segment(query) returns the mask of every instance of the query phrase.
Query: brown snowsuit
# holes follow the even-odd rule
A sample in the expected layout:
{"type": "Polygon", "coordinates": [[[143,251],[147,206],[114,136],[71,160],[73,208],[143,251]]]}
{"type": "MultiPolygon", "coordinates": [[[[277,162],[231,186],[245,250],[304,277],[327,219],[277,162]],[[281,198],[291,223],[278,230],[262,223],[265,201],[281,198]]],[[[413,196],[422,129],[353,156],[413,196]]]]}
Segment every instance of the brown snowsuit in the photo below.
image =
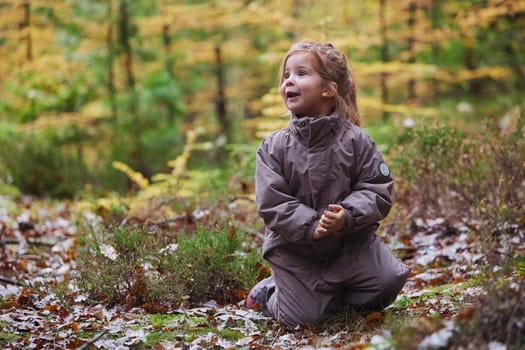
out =
{"type": "Polygon", "coordinates": [[[267,226],[262,254],[272,267],[272,276],[275,289],[269,296],[265,313],[293,328],[298,324],[317,324],[323,321],[328,312],[340,309],[345,305],[371,310],[382,310],[394,300],[404,284],[410,269],[394,258],[389,249],[375,234],[379,221],[387,215],[391,207],[391,193],[393,182],[388,169],[374,143],[364,130],[343,120],[336,115],[317,118],[293,116],[288,127],[275,132],[265,138],[257,151],[256,168],[256,194],[258,211],[267,226]],[[329,204],[339,204],[346,209],[346,222],[341,232],[313,241],[313,233],[323,212],[329,204]]]}

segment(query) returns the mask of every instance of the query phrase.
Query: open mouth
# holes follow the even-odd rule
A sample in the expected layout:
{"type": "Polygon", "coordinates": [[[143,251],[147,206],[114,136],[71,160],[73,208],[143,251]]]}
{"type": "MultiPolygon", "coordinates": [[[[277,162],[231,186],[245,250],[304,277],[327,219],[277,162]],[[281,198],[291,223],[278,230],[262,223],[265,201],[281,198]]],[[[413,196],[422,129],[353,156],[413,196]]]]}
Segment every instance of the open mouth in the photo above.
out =
{"type": "Polygon", "coordinates": [[[300,94],[296,92],[295,92],[290,91],[286,92],[286,97],[289,98],[293,98],[299,96],[300,94]]]}

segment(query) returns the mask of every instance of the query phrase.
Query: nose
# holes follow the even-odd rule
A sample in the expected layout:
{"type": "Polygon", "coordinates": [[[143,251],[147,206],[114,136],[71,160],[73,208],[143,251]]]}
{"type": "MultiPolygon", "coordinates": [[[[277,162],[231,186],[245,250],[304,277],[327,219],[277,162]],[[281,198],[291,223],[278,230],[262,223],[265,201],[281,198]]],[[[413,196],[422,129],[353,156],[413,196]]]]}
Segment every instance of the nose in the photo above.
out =
{"type": "Polygon", "coordinates": [[[289,86],[294,84],[293,76],[291,75],[289,75],[289,76],[285,78],[284,83],[285,86],[289,86]]]}

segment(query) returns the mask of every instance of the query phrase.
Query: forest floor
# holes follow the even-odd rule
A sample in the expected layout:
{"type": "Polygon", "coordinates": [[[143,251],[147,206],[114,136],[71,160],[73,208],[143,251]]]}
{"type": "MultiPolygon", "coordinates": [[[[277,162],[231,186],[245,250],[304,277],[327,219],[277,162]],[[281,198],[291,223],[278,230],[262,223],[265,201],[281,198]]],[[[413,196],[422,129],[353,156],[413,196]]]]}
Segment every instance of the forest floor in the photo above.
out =
{"type": "MultiPolygon", "coordinates": [[[[454,333],[456,318],[472,318],[476,297],[486,293],[488,274],[502,268],[488,263],[490,259],[487,248],[475,238],[475,223],[453,225],[440,218],[422,218],[413,220],[404,232],[396,232],[387,225],[379,233],[399,258],[412,268],[412,273],[397,300],[383,312],[363,316],[349,311],[315,329],[299,329],[289,331],[260,313],[244,308],[243,301],[228,305],[220,305],[212,300],[198,307],[178,309],[166,314],[154,314],[142,308],[88,303],[86,298],[75,286],[75,253],[78,215],[96,217],[92,212],[77,213],[70,204],[42,202],[29,198],[16,202],[0,196],[0,223],[1,227],[0,248],[0,347],[7,349],[183,349],[213,348],[218,349],[265,349],[321,349],[325,348],[362,349],[415,348],[429,349],[442,347],[454,333]],[[406,339],[399,335],[401,331],[409,334],[406,339]]],[[[501,255],[506,260],[508,254],[525,255],[525,232],[516,229],[513,234],[495,234],[491,242],[491,254],[501,255]]],[[[515,283],[523,294],[522,279],[515,283]]],[[[495,343],[493,349],[504,349],[504,345],[495,343]]]]}

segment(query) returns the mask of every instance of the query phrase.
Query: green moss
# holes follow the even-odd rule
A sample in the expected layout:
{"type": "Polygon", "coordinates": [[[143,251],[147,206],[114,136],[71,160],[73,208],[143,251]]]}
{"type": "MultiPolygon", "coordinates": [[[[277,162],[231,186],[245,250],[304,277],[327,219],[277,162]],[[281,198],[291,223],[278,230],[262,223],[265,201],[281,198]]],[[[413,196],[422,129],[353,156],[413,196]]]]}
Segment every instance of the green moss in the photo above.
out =
{"type": "Polygon", "coordinates": [[[15,340],[22,336],[19,335],[19,334],[7,332],[0,332],[0,346],[3,346],[1,347],[8,345],[10,342],[15,340]]]}
{"type": "Polygon", "coordinates": [[[521,278],[525,277],[525,256],[521,256],[515,259],[515,274],[516,276],[521,278]]]}
{"type": "Polygon", "coordinates": [[[226,339],[227,340],[237,340],[241,339],[245,337],[241,332],[234,330],[226,328],[224,328],[218,332],[218,335],[222,338],[226,339]]]}
{"type": "Polygon", "coordinates": [[[89,340],[94,338],[99,332],[100,331],[80,331],[76,333],[77,337],[84,340],[89,340]]]}
{"type": "Polygon", "coordinates": [[[179,320],[184,316],[181,314],[153,314],[149,316],[149,321],[152,325],[153,327],[157,329],[165,327],[170,324],[175,320],[179,320]]]}
{"type": "Polygon", "coordinates": [[[144,344],[146,346],[153,346],[163,341],[172,341],[177,339],[178,333],[176,332],[166,332],[160,331],[162,332],[153,332],[148,334],[145,339],[144,344]]]}

